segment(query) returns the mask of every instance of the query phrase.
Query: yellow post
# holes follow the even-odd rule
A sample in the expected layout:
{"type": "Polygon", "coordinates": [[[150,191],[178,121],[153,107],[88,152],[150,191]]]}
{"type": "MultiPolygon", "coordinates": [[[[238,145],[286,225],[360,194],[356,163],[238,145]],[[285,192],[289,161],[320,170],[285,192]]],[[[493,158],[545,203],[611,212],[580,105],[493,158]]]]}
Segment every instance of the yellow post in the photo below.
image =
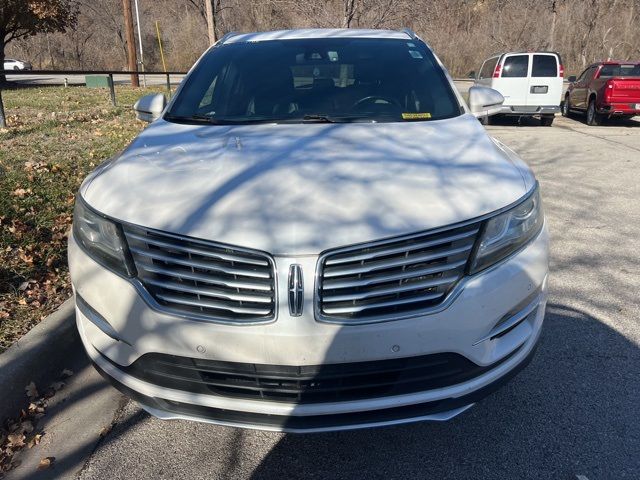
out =
{"type": "Polygon", "coordinates": [[[168,71],[167,70],[164,56],[162,44],[159,27],[159,22],[157,21],[155,22],[156,26],[157,36],[158,40],[163,68],[164,72],[168,71]]]}

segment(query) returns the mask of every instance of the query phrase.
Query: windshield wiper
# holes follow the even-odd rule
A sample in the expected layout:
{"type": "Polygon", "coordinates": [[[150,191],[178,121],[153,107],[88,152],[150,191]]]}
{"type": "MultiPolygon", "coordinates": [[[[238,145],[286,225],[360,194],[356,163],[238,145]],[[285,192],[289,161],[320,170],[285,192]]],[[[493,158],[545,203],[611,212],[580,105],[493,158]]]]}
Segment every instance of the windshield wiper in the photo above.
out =
{"type": "Polygon", "coordinates": [[[304,116],[295,118],[282,119],[277,123],[296,123],[300,122],[305,123],[346,123],[356,121],[363,121],[374,122],[377,120],[369,115],[364,115],[360,114],[356,115],[338,115],[316,114],[305,114],[304,116]]]}
{"type": "Polygon", "coordinates": [[[168,114],[164,116],[165,120],[177,122],[198,123],[205,123],[215,125],[237,125],[261,123],[273,123],[279,120],[267,117],[249,118],[229,118],[219,117],[215,118],[208,115],[196,114],[185,116],[180,116],[168,114]]]}

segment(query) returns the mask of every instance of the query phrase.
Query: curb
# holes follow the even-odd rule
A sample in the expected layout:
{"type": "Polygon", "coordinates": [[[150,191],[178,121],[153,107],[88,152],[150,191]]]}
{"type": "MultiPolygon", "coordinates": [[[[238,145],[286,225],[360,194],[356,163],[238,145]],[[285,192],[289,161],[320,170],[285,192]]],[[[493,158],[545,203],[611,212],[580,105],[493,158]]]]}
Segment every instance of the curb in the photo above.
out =
{"type": "Polygon", "coordinates": [[[6,419],[17,415],[21,408],[25,408],[28,404],[25,388],[32,380],[40,391],[57,379],[65,367],[72,361],[74,354],[81,351],[81,344],[75,323],[75,306],[74,299],[70,298],[61,305],[57,310],[47,317],[0,355],[0,384],[2,393],[0,395],[0,425],[3,425],[6,419]]]}

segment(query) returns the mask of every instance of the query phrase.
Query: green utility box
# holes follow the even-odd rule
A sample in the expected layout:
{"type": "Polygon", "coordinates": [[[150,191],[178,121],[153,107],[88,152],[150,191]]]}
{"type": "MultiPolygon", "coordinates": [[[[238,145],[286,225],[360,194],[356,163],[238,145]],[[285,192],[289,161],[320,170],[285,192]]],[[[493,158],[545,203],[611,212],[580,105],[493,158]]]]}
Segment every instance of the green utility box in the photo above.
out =
{"type": "Polygon", "coordinates": [[[85,75],[85,81],[86,87],[91,88],[108,88],[112,87],[113,80],[110,76],[106,75],[85,75]]]}

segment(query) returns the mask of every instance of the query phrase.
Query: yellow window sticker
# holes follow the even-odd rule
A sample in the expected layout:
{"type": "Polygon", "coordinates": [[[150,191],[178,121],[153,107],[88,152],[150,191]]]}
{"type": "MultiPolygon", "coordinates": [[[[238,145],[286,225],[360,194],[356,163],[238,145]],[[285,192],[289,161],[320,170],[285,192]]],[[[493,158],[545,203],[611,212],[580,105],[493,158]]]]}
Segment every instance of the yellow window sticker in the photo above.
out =
{"type": "Polygon", "coordinates": [[[425,113],[402,113],[402,118],[405,120],[429,119],[430,119],[432,115],[428,112],[423,112],[425,113]]]}

